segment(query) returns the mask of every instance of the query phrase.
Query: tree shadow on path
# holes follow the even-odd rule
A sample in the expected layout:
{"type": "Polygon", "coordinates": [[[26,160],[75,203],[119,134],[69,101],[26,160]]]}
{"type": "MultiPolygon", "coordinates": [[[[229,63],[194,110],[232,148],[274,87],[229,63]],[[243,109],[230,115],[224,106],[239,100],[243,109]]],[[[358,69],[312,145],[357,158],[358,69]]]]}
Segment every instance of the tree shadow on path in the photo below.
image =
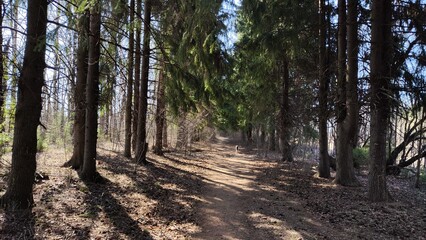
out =
{"type": "Polygon", "coordinates": [[[235,151],[233,146],[236,142],[224,141],[216,145],[220,153],[216,159],[212,159],[206,163],[205,169],[213,169],[206,172],[202,196],[204,200],[203,204],[199,205],[199,212],[198,216],[201,223],[201,231],[193,236],[197,239],[311,239],[326,238],[331,232],[336,239],[348,237],[348,232],[343,231],[339,232],[333,231],[332,227],[304,208],[303,199],[286,191],[285,184],[306,184],[311,185],[310,179],[303,179],[306,169],[298,165],[289,163],[280,164],[274,159],[264,159],[254,155],[250,149],[240,149],[238,154],[227,154],[235,151]],[[300,174],[290,174],[290,172],[302,173],[300,174]]]}
{"type": "Polygon", "coordinates": [[[85,200],[87,207],[85,214],[89,217],[95,219],[102,210],[111,222],[114,228],[109,230],[112,234],[111,239],[121,239],[120,232],[131,239],[144,239],[148,240],[153,239],[149,232],[140,228],[138,221],[129,216],[127,209],[114,197],[112,193],[116,193],[120,191],[119,187],[104,178],[103,183],[95,183],[87,182],[85,183],[88,189],[88,193],[85,200]]]}
{"type": "Polygon", "coordinates": [[[196,202],[195,198],[202,184],[201,179],[193,173],[164,162],[167,158],[162,158],[163,160],[148,157],[149,164],[143,166],[135,165],[135,163],[128,160],[124,160],[118,156],[114,158],[100,158],[105,162],[104,168],[114,174],[123,174],[130,178],[133,182],[132,188],[127,190],[139,193],[155,201],[154,206],[151,211],[147,216],[141,216],[141,218],[148,217],[152,217],[160,219],[164,224],[175,223],[181,224],[194,222],[193,215],[193,206],[196,202]],[[115,161],[120,161],[120,165],[116,167],[115,161]]]}
{"type": "Polygon", "coordinates": [[[8,210],[0,209],[0,220],[1,224],[0,233],[0,239],[26,239],[30,240],[34,239],[36,218],[34,214],[31,209],[27,210],[8,210]]]}

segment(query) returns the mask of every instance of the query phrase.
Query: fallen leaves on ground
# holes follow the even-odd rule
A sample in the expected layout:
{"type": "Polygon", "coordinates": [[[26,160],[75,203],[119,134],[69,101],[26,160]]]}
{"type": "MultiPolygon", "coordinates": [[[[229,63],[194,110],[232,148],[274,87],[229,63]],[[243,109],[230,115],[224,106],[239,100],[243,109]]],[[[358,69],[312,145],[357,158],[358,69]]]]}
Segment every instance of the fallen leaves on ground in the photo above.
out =
{"type": "MultiPolygon", "coordinates": [[[[202,178],[210,161],[221,161],[221,154],[231,159],[236,152],[211,147],[208,143],[196,145],[196,150],[189,153],[167,152],[164,157],[149,155],[149,164],[145,166],[137,164],[106,148],[101,148],[98,153],[98,171],[105,180],[102,184],[87,184],[81,181],[73,170],[59,167],[68,159],[56,157],[64,154],[57,149],[39,155],[38,170],[50,176],[34,186],[35,205],[32,211],[18,212],[0,210],[0,239],[191,239],[196,234],[202,231],[203,226],[198,220],[196,210],[206,201],[205,194],[206,181],[202,178]]],[[[328,233],[321,230],[321,226],[331,226],[337,235],[338,231],[351,239],[426,239],[426,195],[424,190],[413,189],[411,180],[391,178],[388,180],[389,190],[395,200],[389,203],[370,203],[367,199],[367,177],[364,172],[357,176],[363,186],[354,188],[335,186],[330,179],[322,179],[315,176],[315,162],[301,161],[290,163],[282,163],[278,161],[279,157],[269,154],[268,158],[256,156],[255,152],[246,152],[244,157],[258,161],[260,165],[252,171],[257,192],[261,192],[263,196],[254,195],[249,199],[245,199],[257,213],[250,211],[244,213],[250,221],[260,223],[250,231],[262,231],[259,226],[265,227],[266,231],[278,231],[285,222],[292,223],[287,227],[290,233],[308,239],[341,239],[332,232],[328,233]],[[290,216],[300,216],[300,224],[287,221],[290,216]]],[[[228,169],[237,175],[239,169],[228,169]]],[[[286,238],[274,233],[277,239],[286,238]]],[[[5,182],[0,182],[0,186],[4,186],[5,182]]]]}

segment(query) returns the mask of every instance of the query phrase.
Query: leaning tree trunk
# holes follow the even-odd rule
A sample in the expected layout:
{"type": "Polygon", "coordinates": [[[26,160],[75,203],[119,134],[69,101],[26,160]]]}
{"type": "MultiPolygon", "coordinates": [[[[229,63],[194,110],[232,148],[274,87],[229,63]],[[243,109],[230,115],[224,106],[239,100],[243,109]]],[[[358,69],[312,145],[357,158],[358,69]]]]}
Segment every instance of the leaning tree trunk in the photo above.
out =
{"type": "Polygon", "coordinates": [[[138,124],[138,130],[136,150],[137,162],[147,164],[146,158],[147,146],[148,148],[147,139],[146,127],[148,104],[148,82],[149,72],[150,44],[150,39],[151,5],[151,0],[145,0],[144,21],[144,27],[143,48],[141,84],[139,99],[138,124]]]}
{"type": "Polygon", "coordinates": [[[83,164],[84,153],[85,129],[85,111],[86,103],[85,96],[87,76],[88,66],[88,57],[89,23],[89,11],[85,11],[79,20],[78,27],[79,35],[78,39],[77,60],[77,75],[76,86],[74,92],[75,109],[73,133],[73,154],[71,158],[68,162],[63,165],[66,167],[71,167],[74,169],[80,169],[83,164]]]}
{"type": "Polygon", "coordinates": [[[318,112],[319,120],[319,136],[320,134],[319,143],[320,152],[319,171],[319,177],[326,178],[330,178],[330,165],[328,157],[328,138],[327,129],[328,109],[327,105],[328,86],[329,82],[327,76],[328,76],[327,72],[326,51],[326,34],[325,11],[325,0],[319,0],[319,38],[320,42],[319,51],[319,114],[318,112]]]}
{"type": "Polygon", "coordinates": [[[37,138],[37,128],[40,122],[42,106],[42,87],[44,83],[45,54],[46,44],[47,6],[47,0],[32,0],[27,2],[27,38],[22,72],[18,82],[18,98],[15,115],[15,124],[13,141],[12,164],[7,190],[5,194],[1,199],[1,205],[9,207],[26,208],[30,207],[33,203],[33,185],[36,166],[37,138]]]}
{"type": "Polygon", "coordinates": [[[345,186],[360,186],[355,174],[353,160],[353,148],[357,129],[358,103],[357,105],[358,98],[357,94],[358,54],[357,31],[358,26],[357,21],[357,0],[348,0],[348,16],[347,21],[344,16],[346,15],[345,6],[345,0],[339,1],[339,48],[339,76],[338,81],[339,88],[338,117],[337,115],[338,123],[337,159],[336,159],[337,169],[335,183],[345,186]],[[345,70],[346,63],[345,59],[346,41],[346,32],[344,28],[347,24],[347,37],[348,61],[346,75],[345,70]],[[344,15],[341,18],[340,14],[344,15]]]}
{"type": "Polygon", "coordinates": [[[98,118],[99,92],[99,69],[100,47],[100,28],[101,24],[100,3],[97,1],[91,10],[90,23],[89,52],[89,63],[86,86],[86,119],[85,138],[84,159],[83,168],[81,172],[81,178],[87,181],[95,181],[97,177],[96,166],[96,152],[97,140],[98,118]]]}
{"type": "Polygon", "coordinates": [[[160,64],[161,64],[159,72],[158,83],[157,105],[155,120],[156,124],[156,140],[154,149],[154,153],[158,155],[163,155],[163,133],[165,118],[165,88],[164,67],[164,60],[162,59],[160,64]]]}
{"type": "Polygon", "coordinates": [[[282,161],[286,161],[291,162],[293,161],[292,151],[290,143],[290,116],[289,91],[290,87],[289,85],[290,81],[289,76],[289,64],[287,59],[283,60],[282,72],[283,76],[282,89],[282,100],[280,112],[281,120],[281,132],[280,136],[282,144],[282,161]]]}
{"type": "Polygon", "coordinates": [[[128,63],[128,68],[127,91],[126,99],[125,120],[125,137],[124,156],[131,159],[131,150],[132,128],[131,130],[132,124],[132,109],[133,87],[133,71],[134,67],[133,63],[134,51],[134,26],[133,28],[134,20],[134,14],[135,0],[130,0],[130,21],[129,40],[128,63]]]}
{"type": "Polygon", "coordinates": [[[386,177],[386,135],[388,120],[390,113],[390,70],[392,55],[392,42],[391,21],[392,5],[391,0],[372,0],[372,26],[370,75],[371,83],[370,96],[371,100],[370,105],[371,116],[370,129],[371,132],[370,147],[369,186],[368,193],[368,197],[372,202],[386,201],[391,197],[387,190],[386,177]]]}

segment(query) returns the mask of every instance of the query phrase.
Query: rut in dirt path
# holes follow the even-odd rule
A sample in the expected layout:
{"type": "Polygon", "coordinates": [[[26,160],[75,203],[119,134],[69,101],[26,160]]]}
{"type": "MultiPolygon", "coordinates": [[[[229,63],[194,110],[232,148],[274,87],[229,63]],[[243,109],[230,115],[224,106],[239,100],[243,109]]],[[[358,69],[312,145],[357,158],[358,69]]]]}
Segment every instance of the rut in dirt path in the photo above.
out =
{"type": "Polygon", "coordinates": [[[332,231],[331,227],[325,226],[303,209],[298,199],[287,196],[268,183],[261,181],[263,175],[267,174],[267,170],[278,167],[276,161],[272,160],[261,159],[243,150],[236,152],[235,145],[228,144],[226,139],[219,139],[219,143],[212,146],[212,151],[207,155],[208,160],[204,177],[205,186],[202,192],[203,201],[196,210],[201,231],[194,236],[195,239],[313,239],[322,238],[332,231]]]}

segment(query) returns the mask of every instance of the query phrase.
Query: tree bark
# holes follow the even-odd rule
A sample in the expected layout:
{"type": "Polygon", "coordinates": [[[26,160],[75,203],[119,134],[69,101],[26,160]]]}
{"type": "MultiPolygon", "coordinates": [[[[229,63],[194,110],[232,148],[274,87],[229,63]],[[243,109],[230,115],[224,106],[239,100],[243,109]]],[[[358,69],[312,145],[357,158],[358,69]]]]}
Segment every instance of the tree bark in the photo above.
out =
{"type": "MultiPolygon", "coordinates": [[[[415,186],[416,188],[420,188],[420,182],[421,164],[421,160],[419,159],[417,163],[416,172],[416,179],[415,186]]],[[[418,155],[425,155],[422,157],[426,156],[426,146],[423,146],[422,141],[422,139],[421,138],[418,142],[418,155]]],[[[426,116],[424,107],[423,107],[420,114],[421,114],[422,118],[426,118],[424,117],[426,116]]],[[[420,129],[423,129],[423,124],[421,124],[420,127],[420,129]]]]}
{"type": "Polygon", "coordinates": [[[187,114],[186,113],[182,111],[179,115],[178,118],[178,131],[177,136],[176,149],[182,149],[186,148],[188,139],[186,118],[187,114]]]}
{"type": "Polygon", "coordinates": [[[85,138],[84,159],[83,168],[81,172],[81,179],[88,181],[93,181],[97,180],[96,163],[97,129],[98,131],[98,116],[99,94],[99,69],[100,47],[100,26],[101,22],[100,7],[100,3],[97,1],[91,10],[90,21],[89,53],[89,62],[86,86],[86,119],[85,138]]]}
{"type": "Polygon", "coordinates": [[[265,131],[266,126],[265,125],[261,125],[260,128],[260,147],[263,149],[265,149],[266,139],[266,129],[265,131]]]}
{"type": "Polygon", "coordinates": [[[27,208],[33,204],[33,185],[36,166],[37,138],[37,128],[40,122],[42,106],[42,99],[41,95],[44,82],[45,55],[46,43],[47,7],[48,3],[47,0],[32,0],[27,2],[27,38],[22,72],[18,82],[18,98],[15,115],[15,124],[13,141],[12,164],[7,190],[5,194],[0,201],[1,205],[8,207],[27,208]]]}
{"type": "Polygon", "coordinates": [[[281,132],[280,136],[282,144],[282,161],[286,161],[291,162],[293,161],[292,151],[290,143],[290,114],[289,93],[290,85],[289,87],[290,82],[289,73],[289,64],[287,59],[284,59],[282,69],[283,78],[282,85],[282,101],[280,110],[281,122],[281,132]]]}
{"type": "Polygon", "coordinates": [[[134,59],[134,26],[133,28],[134,20],[134,16],[135,0],[130,0],[130,21],[129,40],[128,63],[128,71],[127,88],[125,118],[125,139],[124,156],[131,159],[131,150],[132,128],[132,110],[133,88],[133,81],[134,59]]]}
{"type": "Polygon", "coordinates": [[[78,24],[78,28],[79,34],[78,38],[77,61],[77,75],[76,86],[74,92],[75,110],[73,132],[73,153],[71,158],[68,162],[64,164],[64,167],[71,167],[77,170],[81,168],[83,164],[85,139],[85,124],[86,102],[85,98],[88,64],[89,19],[90,15],[89,11],[85,11],[80,18],[78,24]]]}
{"type": "Polygon", "coordinates": [[[145,0],[144,19],[144,28],[143,45],[143,49],[141,85],[139,99],[138,124],[138,136],[136,149],[137,157],[137,162],[145,164],[147,163],[146,158],[147,147],[146,130],[146,125],[148,105],[148,92],[149,72],[150,44],[150,33],[151,11],[151,0],[145,0]]]}
{"type": "Polygon", "coordinates": [[[329,81],[327,77],[328,76],[327,72],[326,47],[326,34],[325,11],[325,0],[319,0],[319,45],[320,43],[319,50],[319,114],[318,112],[319,120],[319,146],[320,150],[319,173],[319,177],[326,178],[330,178],[330,165],[328,157],[328,136],[327,131],[328,109],[328,100],[327,102],[328,94],[328,87],[329,81]]]}
{"type": "Polygon", "coordinates": [[[167,118],[165,114],[164,119],[163,125],[163,129],[162,134],[163,132],[162,140],[162,144],[163,148],[168,148],[168,127],[167,118]]]}
{"type": "MultiPolygon", "coordinates": [[[[132,141],[133,148],[136,153],[137,157],[138,126],[139,116],[140,95],[141,75],[141,25],[139,24],[136,28],[135,39],[135,56],[134,75],[135,73],[134,80],[134,100],[133,123],[133,135],[134,137],[132,141]]],[[[139,16],[141,16],[142,0],[136,0],[136,15],[140,23],[141,20],[139,16]]]]}
{"type": "Polygon", "coordinates": [[[275,151],[276,149],[276,140],[275,135],[276,137],[275,120],[270,118],[268,126],[270,128],[268,129],[269,135],[269,150],[271,151],[275,151]]]}
{"type": "Polygon", "coordinates": [[[164,61],[165,60],[161,59],[158,80],[157,106],[155,119],[156,125],[156,140],[154,149],[154,153],[158,155],[163,155],[163,133],[165,118],[165,110],[166,112],[165,103],[165,88],[164,67],[164,61]]]}
{"type": "Polygon", "coordinates": [[[357,91],[358,73],[358,52],[357,13],[357,0],[348,0],[348,17],[346,21],[344,17],[340,18],[340,14],[346,15],[345,6],[345,0],[339,2],[339,18],[342,22],[339,21],[339,45],[343,49],[339,50],[339,80],[339,88],[338,121],[338,127],[337,156],[336,160],[337,168],[335,183],[345,186],[359,186],[360,184],[355,175],[353,160],[353,155],[354,141],[357,129],[358,103],[357,91]],[[347,41],[348,57],[347,70],[345,75],[346,66],[345,61],[346,38],[345,31],[347,34],[347,41]],[[343,28],[347,24],[347,33],[343,28]]]}
{"type": "Polygon", "coordinates": [[[250,122],[249,121],[246,132],[247,140],[247,141],[249,145],[253,143],[253,124],[250,122]]]}
{"type": "MultiPolygon", "coordinates": [[[[3,34],[1,30],[0,33],[0,82],[0,132],[4,132],[4,125],[3,127],[4,119],[4,112],[5,92],[7,88],[6,87],[6,79],[4,79],[4,69],[3,64],[4,60],[3,45],[3,34]]],[[[3,0],[1,0],[0,3],[0,26],[3,26],[3,0]]],[[[4,147],[2,146],[0,146],[0,147],[4,147]]]]}
{"type": "Polygon", "coordinates": [[[392,5],[391,0],[372,0],[372,26],[370,75],[371,83],[370,96],[371,100],[370,105],[371,116],[370,129],[371,133],[370,148],[369,184],[368,195],[369,199],[374,202],[386,201],[389,200],[390,196],[387,190],[386,177],[386,133],[388,120],[390,113],[390,80],[392,52],[392,42],[391,21],[392,5]]]}
{"type": "Polygon", "coordinates": [[[346,0],[339,0],[338,3],[338,58],[337,62],[338,66],[337,79],[337,90],[338,96],[336,109],[337,109],[336,115],[337,121],[337,131],[336,154],[336,176],[335,183],[343,185],[345,179],[348,172],[346,160],[348,158],[348,154],[347,147],[348,137],[345,132],[344,121],[347,116],[346,97],[346,49],[347,45],[346,34],[346,0]]]}

